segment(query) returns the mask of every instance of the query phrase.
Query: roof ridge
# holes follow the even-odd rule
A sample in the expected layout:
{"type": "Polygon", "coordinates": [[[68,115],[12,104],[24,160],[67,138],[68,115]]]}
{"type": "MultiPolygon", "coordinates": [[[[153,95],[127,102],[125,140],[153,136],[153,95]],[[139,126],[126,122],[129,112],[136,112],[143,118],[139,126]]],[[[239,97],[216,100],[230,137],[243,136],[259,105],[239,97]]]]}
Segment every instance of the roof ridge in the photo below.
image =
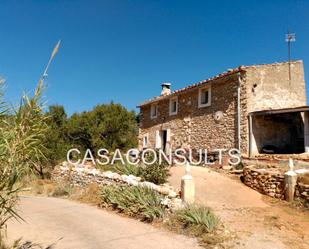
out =
{"type": "Polygon", "coordinates": [[[294,63],[299,63],[303,61],[301,60],[294,60],[292,61],[286,61],[278,62],[268,63],[256,64],[244,66],[240,66],[243,67],[244,69],[258,66],[274,66],[283,64],[294,63]]]}
{"type": "Polygon", "coordinates": [[[301,60],[296,60],[294,61],[275,62],[273,63],[255,64],[247,66],[241,65],[235,68],[231,69],[229,69],[223,72],[211,77],[204,80],[202,80],[192,84],[190,84],[187,86],[173,91],[168,95],[164,96],[160,95],[152,98],[145,101],[137,107],[148,104],[152,102],[157,101],[160,99],[166,98],[178,93],[197,87],[202,85],[208,82],[222,78],[233,74],[249,68],[252,68],[260,66],[272,66],[290,63],[298,63],[303,61],[301,60]]]}

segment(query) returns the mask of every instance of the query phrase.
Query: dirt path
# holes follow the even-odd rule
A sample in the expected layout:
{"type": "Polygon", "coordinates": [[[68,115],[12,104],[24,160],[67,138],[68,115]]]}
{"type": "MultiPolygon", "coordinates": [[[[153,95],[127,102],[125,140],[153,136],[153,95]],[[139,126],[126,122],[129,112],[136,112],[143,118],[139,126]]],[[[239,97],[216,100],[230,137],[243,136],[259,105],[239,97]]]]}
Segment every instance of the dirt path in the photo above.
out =
{"type": "MultiPolygon", "coordinates": [[[[302,249],[309,248],[309,212],[300,211],[290,207],[283,201],[272,199],[260,194],[238,181],[232,179],[222,174],[200,167],[191,167],[191,172],[195,180],[196,188],[196,201],[212,208],[218,214],[228,230],[233,234],[235,233],[237,237],[233,243],[235,248],[240,249],[281,249],[285,248],[302,249]]],[[[176,188],[180,189],[180,179],[184,172],[184,167],[173,167],[171,170],[170,183],[176,188]]]]}
{"type": "Polygon", "coordinates": [[[57,244],[56,249],[107,249],[112,248],[149,249],[153,248],[176,249],[199,248],[196,240],[180,235],[161,230],[150,225],[112,213],[87,205],[74,202],[68,200],[44,197],[22,197],[20,206],[21,216],[27,221],[19,223],[15,221],[10,222],[8,228],[9,240],[15,240],[22,236],[26,239],[39,243],[46,246],[62,238],[57,244]]]}

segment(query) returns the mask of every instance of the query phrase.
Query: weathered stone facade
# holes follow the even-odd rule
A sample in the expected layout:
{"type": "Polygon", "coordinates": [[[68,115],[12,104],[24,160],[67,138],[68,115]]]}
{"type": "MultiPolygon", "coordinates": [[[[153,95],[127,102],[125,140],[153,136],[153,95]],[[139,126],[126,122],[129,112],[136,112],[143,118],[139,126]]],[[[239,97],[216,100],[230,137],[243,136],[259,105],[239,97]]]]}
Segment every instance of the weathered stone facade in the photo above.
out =
{"type": "Polygon", "coordinates": [[[159,102],[158,117],[154,119],[150,119],[150,105],[141,106],[141,127],[140,138],[147,132],[149,135],[149,147],[155,147],[156,139],[155,130],[170,129],[170,145],[172,149],[183,147],[190,147],[193,149],[205,148],[209,149],[222,147],[215,147],[219,145],[224,145],[224,148],[230,148],[235,146],[235,128],[236,98],[235,94],[237,90],[237,77],[231,77],[217,82],[211,86],[212,101],[211,106],[203,108],[198,108],[198,90],[189,91],[178,95],[178,115],[169,116],[169,98],[166,98],[159,102]],[[224,112],[224,116],[222,121],[216,122],[213,116],[215,112],[220,110],[224,112]]]}
{"type": "Polygon", "coordinates": [[[279,63],[264,65],[240,67],[218,75],[210,79],[202,81],[194,85],[173,92],[166,96],[159,96],[140,105],[140,114],[139,149],[146,147],[158,147],[157,141],[161,131],[166,131],[166,148],[170,148],[174,150],[178,148],[205,149],[211,151],[215,149],[224,148],[229,149],[238,147],[238,86],[240,93],[239,105],[240,107],[240,146],[242,154],[248,154],[248,142],[249,138],[248,131],[248,113],[253,111],[306,105],[305,86],[304,80],[303,65],[301,61],[291,62],[291,81],[288,77],[288,63],[279,63]],[[207,86],[210,87],[210,106],[199,107],[199,90],[207,86]],[[178,109],[177,114],[170,115],[170,98],[178,97],[178,109]],[[156,117],[151,119],[151,106],[156,103],[158,107],[156,117]],[[218,111],[222,113],[222,117],[218,121],[215,117],[218,111]],[[147,145],[145,146],[144,137],[147,137],[147,145]]]}

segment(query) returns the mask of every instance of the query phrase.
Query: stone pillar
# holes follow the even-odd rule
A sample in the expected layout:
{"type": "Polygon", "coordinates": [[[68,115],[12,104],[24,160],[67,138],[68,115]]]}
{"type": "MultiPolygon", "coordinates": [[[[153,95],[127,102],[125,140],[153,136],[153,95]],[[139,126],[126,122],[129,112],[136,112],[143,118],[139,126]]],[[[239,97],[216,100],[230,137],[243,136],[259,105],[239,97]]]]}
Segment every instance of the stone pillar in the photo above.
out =
{"type": "Polygon", "coordinates": [[[294,171],[293,168],[293,166],[294,168],[292,159],[289,160],[289,165],[290,169],[289,171],[285,173],[284,177],[285,191],[285,200],[289,202],[292,202],[294,199],[295,189],[297,181],[297,175],[294,171]]]}
{"type": "Polygon", "coordinates": [[[308,153],[309,151],[309,112],[304,112],[304,140],[305,152],[308,153]]]}
{"type": "Polygon", "coordinates": [[[182,201],[188,204],[190,204],[194,203],[195,199],[195,186],[193,178],[190,174],[190,167],[188,162],[187,161],[186,170],[186,174],[182,177],[181,182],[181,195],[182,201]]]}

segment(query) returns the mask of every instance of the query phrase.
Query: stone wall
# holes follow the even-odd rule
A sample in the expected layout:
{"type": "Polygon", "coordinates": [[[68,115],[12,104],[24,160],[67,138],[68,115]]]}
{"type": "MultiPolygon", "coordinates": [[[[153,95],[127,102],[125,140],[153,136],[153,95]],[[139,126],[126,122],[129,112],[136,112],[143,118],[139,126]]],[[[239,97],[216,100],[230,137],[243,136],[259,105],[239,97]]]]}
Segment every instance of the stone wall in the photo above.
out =
{"type": "Polygon", "coordinates": [[[55,167],[52,173],[52,179],[57,182],[67,181],[73,185],[73,186],[84,187],[90,184],[106,185],[117,184],[121,185],[138,186],[146,187],[150,188],[159,193],[165,196],[164,203],[168,208],[175,209],[181,206],[182,204],[179,194],[175,192],[172,186],[165,184],[161,185],[157,185],[151,182],[143,181],[138,177],[131,175],[122,175],[109,171],[103,172],[95,168],[82,165],[72,165],[64,161],[63,163],[55,167]]]}
{"type": "MultiPolygon", "coordinates": [[[[291,80],[289,80],[289,63],[286,62],[245,67],[245,78],[244,82],[246,86],[247,97],[246,95],[247,103],[247,113],[263,110],[287,108],[297,107],[306,105],[306,95],[304,75],[304,70],[302,61],[291,62],[291,80]]],[[[252,127],[254,132],[252,144],[252,154],[255,155],[259,153],[259,146],[258,141],[263,134],[265,134],[264,128],[260,130],[256,127],[252,127]]],[[[248,130],[248,124],[247,122],[245,130],[248,130]]],[[[253,119],[253,125],[257,125],[253,119]]],[[[280,121],[283,123],[288,121],[280,121]]],[[[287,132],[291,133],[291,129],[287,132]]]]}
{"type": "Polygon", "coordinates": [[[302,61],[291,62],[291,80],[289,80],[289,62],[260,65],[245,67],[246,75],[247,97],[247,111],[250,112],[264,110],[286,108],[302,106],[306,105],[306,96],[304,74],[303,64],[302,61]]]}
{"type": "Polygon", "coordinates": [[[170,129],[170,138],[169,145],[172,150],[182,147],[188,147],[194,149],[205,149],[212,150],[220,148],[224,148],[228,149],[237,147],[237,118],[236,114],[237,102],[237,90],[238,82],[237,75],[235,74],[218,80],[214,80],[211,85],[211,105],[207,107],[198,108],[198,96],[199,88],[195,88],[178,94],[178,114],[169,116],[169,98],[164,98],[158,102],[158,114],[157,118],[151,119],[150,114],[151,105],[141,106],[141,122],[139,136],[139,148],[142,149],[143,139],[144,135],[148,135],[148,147],[155,147],[156,139],[156,131],[170,129]],[[221,121],[215,121],[214,114],[218,111],[223,111],[223,117],[221,121]]]}
{"type": "Polygon", "coordinates": [[[248,186],[254,189],[263,194],[276,198],[280,199],[284,199],[284,175],[280,173],[274,172],[270,170],[262,169],[258,169],[254,167],[256,166],[251,165],[253,166],[246,166],[243,171],[244,183],[248,186]]]}
{"type": "Polygon", "coordinates": [[[135,186],[142,186],[151,188],[159,193],[167,196],[171,198],[177,197],[177,193],[173,189],[173,187],[166,184],[161,185],[157,185],[153,183],[145,181],[141,181],[141,178],[133,175],[121,175],[115,172],[107,171],[102,172],[101,170],[92,167],[81,165],[74,165],[64,162],[63,163],[55,167],[52,173],[52,179],[56,181],[68,181],[73,184],[71,185],[83,187],[92,183],[95,183],[100,185],[121,184],[125,184],[135,186]]]}
{"type": "MultiPolygon", "coordinates": [[[[237,138],[237,91],[238,83],[237,72],[208,82],[201,87],[207,86],[211,86],[211,105],[207,107],[198,108],[198,95],[199,87],[192,87],[175,95],[167,96],[161,98],[156,102],[158,105],[158,116],[152,120],[150,117],[150,111],[152,102],[140,107],[141,121],[139,133],[139,148],[142,149],[143,145],[143,137],[148,136],[148,147],[155,147],[156,135],[156,131],[169,129],[170,133],[170,139],[167,146],[172,149],[180,147],[187,147],[200,149],[237,148],[238,143],[237,138]],[[178,96],[178,114],[169,116],[169,98],[178,96]],[[223,111],[223,120],[217,123],[214,119],[214,115],[216,111],[223,111]]],[[[287,108],[306,105],[306,98],[303,65],[302,61],[291,62],[291,80],[289,80],[289,63],[279,63],[251,66],[245,66],[240,68],[241,90],[240,102],[241,114],[241,153],[248,154],[248,113],[259,110],[287,108]]],[[[259,153],[254,141],[253,140],[253,153],[259,153]]]]}
{"type": "Polygon", "coordinates": [[[306,200],[309,205],[309,183],[307,182],[303,182],[302,183],[301,178],[298,178],[295,192],[295,196],[302,199],[306,200]]]}
{"type": "MultiPolygon", "coordinates": [[[[281,199],[285,199],[285,186],[284,177],[285,179],[284,173],[278,171],[278,168],[257,168],[254,164],[249,166],[245,166],[243,170],[243,175],[244,183],[248,186],[254,189],[263,194],[276,198],[281,199]]],[[[308,182],[302,181],[304,173],[298,173],[297,176],[297,183],[295,187],[295,197],[301,199],[305,201],[309,204],[309,186],[308,182]]],[[[297,173],[298,170],[294,171],[297,173]]]]}

